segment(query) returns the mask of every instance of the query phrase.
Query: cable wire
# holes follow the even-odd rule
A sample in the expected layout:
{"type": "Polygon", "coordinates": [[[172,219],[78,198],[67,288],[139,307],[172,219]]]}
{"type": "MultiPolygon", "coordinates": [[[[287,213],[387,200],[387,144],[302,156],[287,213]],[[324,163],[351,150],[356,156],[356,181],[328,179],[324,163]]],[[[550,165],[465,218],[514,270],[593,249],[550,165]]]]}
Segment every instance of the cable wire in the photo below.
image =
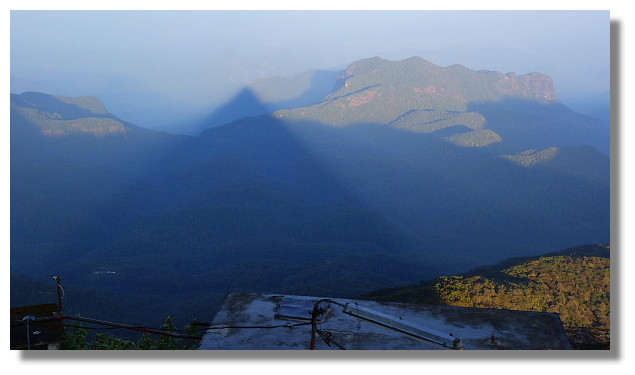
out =
{"type": "MultiPolygon", "coordinates": [[[[312,323],[310,322],[304,322],[302,323],[293,324],[287,323],[279,325],[265,326],[211,326],[187,330],[172,328],[174,329],[162,329],[162,331],[176,333],[182,333],[187,334],[197,332],[202,332],[210,330],[229,329],[264,329],[287,328],[291,329],[297,327],[309,325],[312,323]]],[[[94,330],[105,330],[124,329],[147,330],[156,330],[156,329],[144,326],[117,326],[105,327],[85,326],[66,323],[62,323],[65,327],[69,327],[81,329],[94,330]]],[[[111,322],[95,322],[98,324],[108,324],[111,322]]],[[[161,332],[152,332],[150,333],[165,334],[161,332]]],[[[65,317],[68,319],[72,319],[75,317],[65,317]]],[[[17,322],[24,324],[24,321],[17,322]]],[[[86,318],[84,320],[90,320],[92,319],[86,318]]],[[[44,321],[49,319],[40,319],[44,321]]],[[[28,328],[28,320],[26,324],[28,328]]]]}
{"type": "Polygon", "coordinates": [[[330,344],[332,343],[340,349],[342,350],[346,350],[346,348],[344,347],[335,340],[335,338],[331,332],[317,329],[316,332],[325,342],[330,348],[330,344]]]}
{"type": "Polygon", "coordinates": [[[262,329],[285,328],[291,328],[308,325],[313,324],[310,322],[304,322],[306,323],[291,324],[287,323],[282,325],[266,326],[211,326],[207,328],[206,328],[202,330],[221,329],[227,329],[231,328],[242,329],[262,329]]]}

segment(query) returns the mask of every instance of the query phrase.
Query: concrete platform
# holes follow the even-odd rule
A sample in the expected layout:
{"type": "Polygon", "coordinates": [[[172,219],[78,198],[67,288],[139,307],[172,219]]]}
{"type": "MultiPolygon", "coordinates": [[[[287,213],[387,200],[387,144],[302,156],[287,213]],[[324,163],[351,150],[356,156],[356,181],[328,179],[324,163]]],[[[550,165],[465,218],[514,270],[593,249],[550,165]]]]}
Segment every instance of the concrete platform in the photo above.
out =
{"type": "MultiPolygon", "coordinates": [[[[464,350],[572,350],[558,314],[552,313],[430,305],[403,304],[333,298],[334,303],[322,302],[318,305],[325,310],[319,317],[317,327],[322,335],[316,335],[315,350],[337,350],[341,347],[348,350],[427,350],[454,349],[354,316],[345,312],[343,306],[347,304],[359,306],[395,318],[396,325],[422,327],[451,337],[460,338],[464,350]]],[[[202,340],[199,350],[309,350],[311,341],[311,310],[320,297],[267,294],[250,294],[234,293],[228,295],[202,340]]]]}

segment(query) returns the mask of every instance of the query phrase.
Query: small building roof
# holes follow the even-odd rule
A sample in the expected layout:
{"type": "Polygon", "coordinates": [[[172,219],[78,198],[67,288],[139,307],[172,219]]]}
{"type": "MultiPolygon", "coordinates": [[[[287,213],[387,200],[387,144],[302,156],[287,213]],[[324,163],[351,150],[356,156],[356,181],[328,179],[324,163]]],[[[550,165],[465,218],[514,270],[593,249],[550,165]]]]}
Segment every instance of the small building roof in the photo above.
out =
{"type": "MultiPolygon", "coordinates": [[[[431,305],[420,305],[344,299],[337,298],[322,302],[318,305],[324,309],[317,320],[318,335],[315,341],[315,350],[337,350],[341,347],[350,350],[425,350],[444,349],[440,345],[405,332],[410,327],[429,331],[444,337],[459,337],[465,350],[563,350],[571,347],[558,314],[553,313],[431,305]],[[353,313],[356,307],[361,311],[369,311],[380,317],[375,323],[353,313]]],[[[325,299],[318,297],[270,294],[231,293],[227,297],[201,341],[199,350],[308,350],[310,346],[312,332],[311,313],[316,302],[325,299]]]]}

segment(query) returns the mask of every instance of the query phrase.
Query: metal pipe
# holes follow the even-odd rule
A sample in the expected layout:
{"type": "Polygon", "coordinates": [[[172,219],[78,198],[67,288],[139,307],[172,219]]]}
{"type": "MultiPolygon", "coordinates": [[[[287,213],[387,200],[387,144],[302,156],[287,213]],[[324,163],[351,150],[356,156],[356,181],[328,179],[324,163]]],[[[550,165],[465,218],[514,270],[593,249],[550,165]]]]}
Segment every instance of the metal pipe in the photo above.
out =
{"type": "Polygon", "coordinates": [[[425,327],[375,310],[357,305],[357,303],[353,304],[348,303],[344,308],[344,313],[351,315],[356,317],[393,330],[413,336],[447,349],[454,349],[458,350],[463,349],[463,343],[460,339],[448,334],[425,327]]]}

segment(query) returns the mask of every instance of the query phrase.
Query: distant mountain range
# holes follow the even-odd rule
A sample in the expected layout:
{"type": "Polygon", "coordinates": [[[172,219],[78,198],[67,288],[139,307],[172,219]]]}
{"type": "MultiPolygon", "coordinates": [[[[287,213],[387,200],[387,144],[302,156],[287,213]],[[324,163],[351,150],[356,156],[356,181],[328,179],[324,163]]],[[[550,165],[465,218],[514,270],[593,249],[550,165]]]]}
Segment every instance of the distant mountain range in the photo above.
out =
{"type": "Polygon", "coordinates": [[[492,71],[475,71],[458,64],[443,68],[417,57],[395,62],[375,57],[353,63],[339,75],[337,83],[339,88],[321,102],[309,107],[275,112],[276,117],[296,121],[305,120],[338,126],[344,126],[361,123],[382,124],[408,131],[429,133],[444,129],[453,129],[442,134],[450,141],[465,146],[487,146],[505,139],[506,143],[521,148],[542,148],[555,145],[577,145],[590,144],[608,154],[609,146],[609,130],[600,120],[577,114],[557,102],[556,90],[550,77],[540,73],[517,75],[513,73],[504,74],[492,71]]]}
{"type": "Polygon", "coordinates": [[[122,297],[122,311],[130,311],[130,319],[144,318],[159,322],[178,311],[184,319],[209,317],[227,292],[235,290],[350,297],[374,290],[466,270],[513,256],[529,256],[587,243],[608,243],[610,231],[610,169],[605,150],[609,134],[600,121],[576,113],[557,102],[551,78],[539,73],[520,75],[470,70],[457,64],[443,69],[417,57],[398,62],[374,58],[355,62],[341,73],[317,71],[301,76],[257,81],[224,108],[209,115],[208,128],[195,137],[145,130],[111,115],[96,97],[69,98],[38,93],[11,94],[11,273],[36,282],[61,274],[66,283],[122,297]]]}

